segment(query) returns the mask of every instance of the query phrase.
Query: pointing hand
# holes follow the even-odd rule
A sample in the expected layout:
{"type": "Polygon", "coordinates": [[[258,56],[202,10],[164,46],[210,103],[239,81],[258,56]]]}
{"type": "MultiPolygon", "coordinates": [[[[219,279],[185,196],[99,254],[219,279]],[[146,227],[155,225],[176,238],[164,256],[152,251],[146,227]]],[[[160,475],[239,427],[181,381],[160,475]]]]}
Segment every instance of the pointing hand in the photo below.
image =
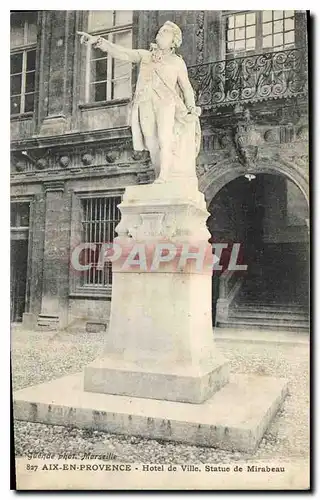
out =
{"type": "Polygon", "coordinates": [[[94,36],[91,35],[85,32],[79,31],[77,31],[77,34],[81,36],[80,43],[82,44],[89,45],[87,44],[91,45],[97,42],[98,37],[94,36]]]}

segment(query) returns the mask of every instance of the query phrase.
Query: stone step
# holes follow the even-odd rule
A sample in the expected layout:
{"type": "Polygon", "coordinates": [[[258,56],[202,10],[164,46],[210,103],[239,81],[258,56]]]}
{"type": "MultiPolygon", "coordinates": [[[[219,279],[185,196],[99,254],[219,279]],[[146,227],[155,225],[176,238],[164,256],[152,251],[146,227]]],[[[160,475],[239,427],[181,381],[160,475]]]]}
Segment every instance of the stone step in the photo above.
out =
{"type": "Polygon", "coordinates": [[[297,309],[306,309],[308,306],[300,301],[294,302],[296,301],[283,301],[279,302],[276,298],[273,297],[266,300],[260,297],[256,297],[254,301],[248,301],[244,298],[236,301],[233,305],[240,306],[244,306],[248,307],[252,306],[267,307],[273,307],[279,309],[290,309],[288,310],[297,309]]]}
{"type": "Polygon", "coordinates": [[[309,316],[308,307],[300,304],[298,305],[288,305],[270,302],[270,303],[246,303],[239,302],[232,305],[232,310],[242,312],[252,311],[253,312],[264,312],[274,314],[295,314],[309,316]]]}
{"type": "Polygon", "coordinates": [[[204,403],[198,404],[87,392],[83,391],[83,373],[63,377],[53,381],[22,389],[14,393],[14,419],[25,421],[90,429],[119,434],[131,435],[154,439],[187,443],[193,445],[213,447],[230,450],[255,451],[268,426],[280,407],[287,393],[287,381],[283,379],[253,375],[231,375],[229,382],[204,403]]]}
{"type": "Polygon", "coordinates": [[[239,309],[232,309],[229,314],[229,318],[238,318],[241,320],[245,319],[268,320],[279,320],[289,322],[308,322],[308,315],[303,312],[299,313],[288,312],[271,310],[260,310],[257,308],[256,310],[243,308],[239,309]]]}
{"type": "Polygon", "coordinates": [[[304,309],[308,308],[307,303],[302,302],[297,300],[297,301],[291,300],[293,301],[280,301],[276,299],[278,298],[273,297],[265,299],[264,297],[259,296],[255,296],[255,300],[246,300],[245,297],[237,300],[233,305],[240,306],[244,306],[248,307],[252,306],[267,307],[273,307],[279,309],[283,308],[284,309],[304,309]]]}
{"type": "Polygon", "coordinates": [[[243,319],[241,320],[237,318],[231,318],[226,321],[219,321],[217,325],[222,328],[231,328],[254,329],[266,329],[290,331],[309,331],[309,322],[291,322],[286,322],[270,320],[243,319]]]}

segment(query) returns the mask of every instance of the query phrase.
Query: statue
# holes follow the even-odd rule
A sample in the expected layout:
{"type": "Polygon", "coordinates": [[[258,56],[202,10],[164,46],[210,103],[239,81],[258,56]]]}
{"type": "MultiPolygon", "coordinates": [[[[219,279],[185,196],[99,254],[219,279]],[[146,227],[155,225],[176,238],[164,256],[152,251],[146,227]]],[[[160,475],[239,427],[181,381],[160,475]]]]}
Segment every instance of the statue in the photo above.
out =
{"type": "Polygon", "coordinates": [[[195,169],[195,159],[199,151],[201,135],[199,119],[201,109],[195,106],[194,93],[188,77],[187,69],[184,60],[174,52],[182,44],[182,34],[180,28],[168,20],[159,30],[156,37],[156,43],[151,44],[150,50],[138,49],[128,49],[110,42],[100,36],[92,36],[84,32],[78,32],[81,37],[81,43],[88,44],[110,54],[112,57],[140,64],[140,69],[132,109],[132,126],[133,146],[136,151],[148,150],[157,176],[156,183],[166,182],[172,168],[178,170],[185,168],[187,163],[193,160],[193,169],[195,169]],[[190,123],[194,124],[193,140],[190,141],[190,123]]]}

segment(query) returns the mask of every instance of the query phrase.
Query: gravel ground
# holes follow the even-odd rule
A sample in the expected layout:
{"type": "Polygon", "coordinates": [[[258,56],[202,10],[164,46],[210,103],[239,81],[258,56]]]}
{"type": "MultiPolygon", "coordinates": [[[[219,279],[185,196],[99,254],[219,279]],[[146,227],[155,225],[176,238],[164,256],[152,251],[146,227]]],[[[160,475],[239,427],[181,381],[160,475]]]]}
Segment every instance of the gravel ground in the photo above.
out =
{"type": "MultiPolygon", "coordinates": [[[[279,460],[306,459],[309,455],[309,344],[288,344],[233,342],[217,341],[219,348],[226,358],[230,360],[231,371],[238,373],[253,373],[288,378],[290,393],[286,399],[283,407],[278,413],[256,452],[248,454],[146,439],[116,435],[95,431],[15,421],[14,426],[16,456],[25,456],[31,453],[50,453],[54,454],[67,453],[79,458],[88,453],[97,454],[114,454],[119,462],[168,463],[229,463],[233,461],[262,460],[275,461],[279,460]]],[[[82,334],[27,332],[16,328],[12,334],[13,386],[14,390],[54,379],[64,375],[81,371],[84,366],[97,357],[103,348],[104,334],[82,334]]]]}

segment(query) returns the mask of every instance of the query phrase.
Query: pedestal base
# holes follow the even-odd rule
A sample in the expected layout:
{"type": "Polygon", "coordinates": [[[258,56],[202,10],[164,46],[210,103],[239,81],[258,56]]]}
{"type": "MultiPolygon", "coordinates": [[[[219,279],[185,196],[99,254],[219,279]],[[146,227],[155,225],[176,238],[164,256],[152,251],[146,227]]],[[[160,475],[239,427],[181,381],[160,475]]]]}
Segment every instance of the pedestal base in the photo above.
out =
{"type": "Polygon", "coordinates": [[[214,447],[231,450],[254,451],[258,445],[266,429],[279,408],[287,392],[287,382],[282,379],[258,376],[233,375],[229,383],[204,403],[196,404],[93,393],[83,391],[83,373],[68,376],[46,383],[17,391],[14,395],[14,417],[18,420],[101,430],[112,433],[141,436],[147,438],[188,443],[194,445],[214,447]]]}
{"type": "Polygon", "coordinates": [[[134,397],[186,402],[195,403],[201,403],[206,400],[219,390],[228,382],[229,376],[228,361],[213,361],[210,369],[193,368],[189,366],[179,368],[170,367],[166,370],[159,371],[156,367],[141,368],[136,364],[123,361],[114,361],[108,357],[96,360],[85,368],[84,381],[84,387],[85,391],[109,394],[125,395],[134,397]]]}

